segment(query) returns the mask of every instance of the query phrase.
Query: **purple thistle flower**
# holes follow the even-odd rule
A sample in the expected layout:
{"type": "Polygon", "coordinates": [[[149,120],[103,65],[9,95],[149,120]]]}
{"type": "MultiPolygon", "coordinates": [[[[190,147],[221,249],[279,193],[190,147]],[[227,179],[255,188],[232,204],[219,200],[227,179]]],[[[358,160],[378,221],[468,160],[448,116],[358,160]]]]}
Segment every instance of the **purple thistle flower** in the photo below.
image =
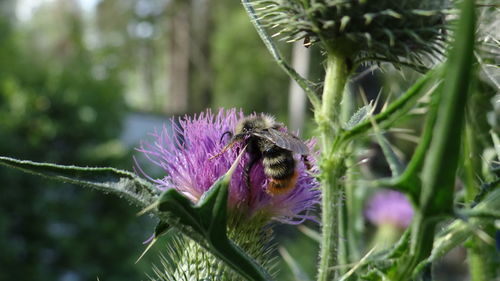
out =
{"type": "MultiPolygon", "coordinates": [[[[160,179],[152,179],[160,190],[174,188],[196,203],[218,178],[225,174],[243,147],[238,143],[217,158],[209,159],[220,152],[228,142],[228,137],[221,138],[225,132],[233,130],[239,120],[245,117],[241,111],[237,113],[235,109],[221,110],[215,115],[209,110],[191,118],[186,116],[177,123],[171,119],[172,130],[170,131],[164,126],[162,131],[153,133],[154,143],[142,143],[140,150],[151,161],[158,165],[166,172],[166,176],[160,179]]],[[[317,169],[313,155],[309,156],[313,169],[309,172],[297,155],[297,170],[299,174],[295,188],[287,194],[271,196],[264,191],[269,181],[264,174],[262,163],[255,164],[249,175],[252,187],[247,187],[244,177],[244,170],[250,159],[246,152],[231,179],[229,190],[229,210],[241,214],[246,214],[247,219],[257,215],[290,224],[298,224],[307,219],[315,219],[307,213],[319,202],[320,194],[317,180],[310,173],[317,174],[317,169]]],[[[313,152],[314,141],[308,141],[307,144],[313,152]]]]}
{"type": "Polygon", "coordinates": [[[387,224],[395,226],[403,229],[408,227],[410,224],[414,213],[412,205],[403,193],[392,190],[384,190],[376,193],[369,201],[364,211],[364,213],[368,220],[375,225],[379,226],[387,224]]]}

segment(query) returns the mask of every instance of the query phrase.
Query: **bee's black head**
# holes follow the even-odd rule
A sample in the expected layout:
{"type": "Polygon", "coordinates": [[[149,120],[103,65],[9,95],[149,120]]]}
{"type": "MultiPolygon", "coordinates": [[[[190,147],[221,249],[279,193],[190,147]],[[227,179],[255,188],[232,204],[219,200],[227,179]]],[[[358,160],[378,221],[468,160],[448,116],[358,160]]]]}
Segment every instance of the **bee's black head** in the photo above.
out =
{"type": "Polygon", "coordinates": [[[258,115],[247,117],[241,120],[237,125],[235,129],[235,134],[247,134],[258,131],[266,130],[270,128],[274,127],[275,123],[274,118],[268,115],[260,114],[262,115],[258,115]]]}

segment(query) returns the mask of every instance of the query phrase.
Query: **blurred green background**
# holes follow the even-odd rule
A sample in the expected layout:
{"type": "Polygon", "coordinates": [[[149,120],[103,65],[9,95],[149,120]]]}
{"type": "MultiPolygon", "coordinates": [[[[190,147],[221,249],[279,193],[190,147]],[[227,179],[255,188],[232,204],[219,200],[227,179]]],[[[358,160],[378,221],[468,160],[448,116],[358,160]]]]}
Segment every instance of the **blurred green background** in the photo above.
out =
{"type": "MultiPolygon", "coordinates": [[[[248,113],[254,111],[272,112],[286,119],[287,96],[279,93],[288,88],[289,81],[268,55],[238,1],[98,0],[1,0],[0,6],[0,155],[38,161],[89,166],[110,166],[133,171],[135,155],[151,176],[160,176],[161,171],[147,164],[134,150],[142,139],[147,139],[147,132],[159,127],[172,116],[202,111],[206,108],[241,107],[248,113]]],[[[69,185],[59,184],[0,166],[0,280],[56,280],[67,281],[90,280],[147,280],[152,273],[151,265],[161,262],[154,250],[138,264],[133,264],[144,248],[142,244],[152,233],[155,221],[147,217],[135,217],[138,210],[115,197],[69,185]]]]}
{"type": "MultiPolygon", "coordinates": [[[[287,77],[274,62],[255,32],[239,1],[224,0],[0,0],[0,155],[38,161],[87,166],[111,166],[128,170],[134,170],[133,156],[137,157],[143,169],[152,177],[161,177],[161,171],[145,162],[134,150],[153,128],[158,128],[172,116],[200,112],[207,108],[232,107],[241,108],[246,112],[269,112],[304,136],[312,135],[311,113],[302,93],[294,88],[287,77]]],[[[152,234],[155,222],[147,217],[136,217],[137,209],[114,197],[68,185],[55,183],[0,166],[0,280],[52,280],[69,281],[92,280],[148,280],[148,275],[152,275],[151,265],[159,263],[157,251],[153,251],[136,265],[135,260],[145,247],[141,244],[152,234]]],[[[276,230],[278,240],[303,267],[310,276],[314,276],[318,244],[292,226],[279,226],[276,230]]],[[[385,75],[383,80],[374,68],[359,72],[350,88],[354,94],[362,92],[373,98],[379,93],[380,84],[386,85],[384,95],[399,95],[417,76],[413,73],[397,77],[385,75]]],[[[280,46],[286,56],[300,71],[314,82],[321,81],[321,54],[314,47],[307,49],[300,43],[280,46]]],[[[277,280],[292,280],[290,269],[280,260],[282,270],[277,280]]],[[[411,152],[415,143],[407,140],[397,145],[411,152]]],[[[456,254],[463,261],[463,251],[456,254]]],[[[314,223],[309,223],[310,228],[318,228],[314,223]]],[[[380,170],[387,169],[382,162],[380,170]]]]}

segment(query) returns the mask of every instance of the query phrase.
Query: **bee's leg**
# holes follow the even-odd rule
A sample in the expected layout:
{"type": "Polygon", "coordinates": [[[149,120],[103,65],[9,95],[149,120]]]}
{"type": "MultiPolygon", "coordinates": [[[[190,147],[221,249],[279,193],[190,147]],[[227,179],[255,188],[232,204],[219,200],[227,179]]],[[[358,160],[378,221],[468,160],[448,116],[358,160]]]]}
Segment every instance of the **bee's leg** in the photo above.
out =
{"type": "Polygon", "coordinates": [[[248,206],[250,206],[253,204],[255,195],[251,188],[251,183],[250,174],[251,170],[255,164],[256,164],[260,157],[250,154],[250,159],[247,165],[245,166],[243,175],[243,179],[245,182],[248,191],[247,202],[248,206]]]}
{"type": "Polygon", "coordinates": [[[256,163],[259,159],[260,158],[252,155],[250,158],[249,162],[246,166],[244,170],[244,179],[248,189],[250,189],[251,185],[250,178],[250,173],[252,168],[256,163]]]}
{"type": "Polygon", "coordinates": [[[211,160],[218,157],[223,154],[234,145],[238,142],[244,140],[244,135],[242,134],[233,135],[232,132],[228,131],[225,131],[221,137],[220,141],[221,143],[225,135],[227,135],[231,136],[231,138],[228,144],[218,153],[217,154],[210,157],[209,160],[211,160]]]}
{"type": "Polygon", "coordinates": [[[308,155],[302,155],[301,157],[304,164],[307,170],[307,171],[311,171],[313,167],[312,166],[312,165],[307,156],[308,155]]]}

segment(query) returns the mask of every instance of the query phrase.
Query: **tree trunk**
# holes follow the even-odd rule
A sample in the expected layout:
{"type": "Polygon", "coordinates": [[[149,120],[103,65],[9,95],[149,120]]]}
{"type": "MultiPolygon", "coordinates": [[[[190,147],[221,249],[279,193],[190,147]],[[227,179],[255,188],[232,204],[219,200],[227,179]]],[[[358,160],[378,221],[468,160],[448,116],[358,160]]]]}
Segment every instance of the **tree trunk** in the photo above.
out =
{"type": "Polygon", "coordinates": [[[179,0],[172,4],[173,13],[170,16],[170,46],[169,50],[170,54],[168,57],[169,81],[167,96],[166,111],[169,114],[181,114],[188,111],[189,80],[190,76],[189,73],[190,69],[189,65],[190,55],[191,34],[190,29],[190,5],[188,1],[183,0],[179,0]]]}

